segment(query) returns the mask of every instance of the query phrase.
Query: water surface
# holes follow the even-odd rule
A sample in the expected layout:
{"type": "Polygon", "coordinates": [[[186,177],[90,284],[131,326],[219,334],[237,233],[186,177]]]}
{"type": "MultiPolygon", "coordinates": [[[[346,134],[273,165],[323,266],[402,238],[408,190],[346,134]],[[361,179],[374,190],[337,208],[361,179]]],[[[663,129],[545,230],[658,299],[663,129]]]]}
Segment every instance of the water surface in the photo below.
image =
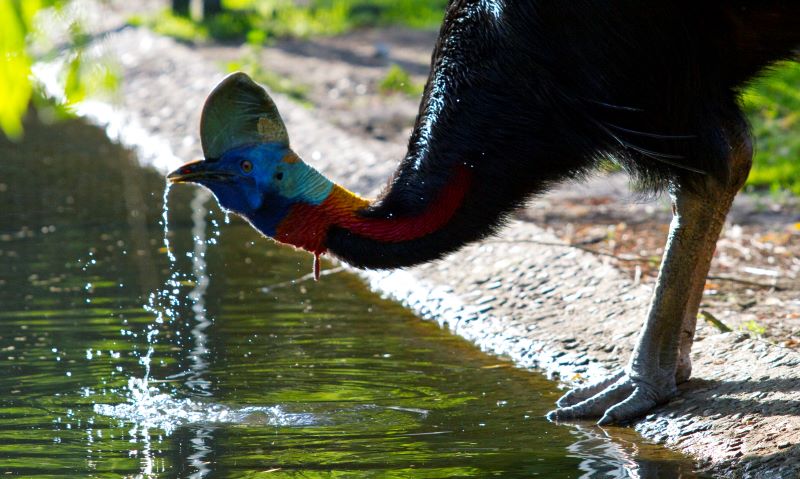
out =
{"type": "Polygon", "coordinates": [[[542,417],[560,393],[538,373],[519,370],[368,292],[357,277],[333,270],[318,283],[307,280],[312,257],[271,244],[235,218],[228,225],[208,195],[193,187],[175,187],[170,194],[169,239],[175,261],[169,259],[163,240],[162,208],[164,185],[162,175],[139,166],[131,153],[109,142],[102,131],[76,120],[47,127],[31,121],[21,144],[0,143],[0,392],[0,473],[28,477],[420,477],[695,477],[688,459],[639,440],[630,430],[597,428],[552,425],[542,417]]]}

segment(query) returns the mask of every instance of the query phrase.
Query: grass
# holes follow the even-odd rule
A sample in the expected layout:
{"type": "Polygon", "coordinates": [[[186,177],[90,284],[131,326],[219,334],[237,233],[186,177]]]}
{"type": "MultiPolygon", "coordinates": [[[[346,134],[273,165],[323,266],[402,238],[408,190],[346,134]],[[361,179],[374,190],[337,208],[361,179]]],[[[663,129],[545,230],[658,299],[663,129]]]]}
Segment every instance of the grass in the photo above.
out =
{"type": "Polygon", "coordinates": [[[169,11],[146,17],[136,16],[130,18],[129,23],[138,26],[146,26],[158,33],[186,42],[202,42],[210,38],[220,41],[240,42],[283,37],[301,38],[341,34],[355,28],[374,26],[402,25],[414,28],[436,28],[441,23],[447,0],[307,0],[299,3],[294,0],[223,0],[224,12],[213,17],[199,21],[174,15],[169,11]]]}
{"type": "Polygon", "coordinates": [[[228,0],[223,2],[224,7],[232,11],[253,11],[269,26],[273,26],[279,37],[281,31],[297,34],[318,34],[333,30],[338,33],[354,28],[369,26],[402,25],[414,28],[437,28],[442,20],[448,0],[307,0],[300,2],[293,0],[228,0]]]}
{"type": "Polygon", "coordinates": [[[756,140],[756,154],[753,168],[747,183],[758,188],[768,188],[775,190],[787,189],[800,196],[800,63],[786,63],[778,66],[768,75],[759,80],[746,90],[742,98],[745,110],[752,125],[756,140]]]}
{"type": "Polygon", "coordinates": [[[767,332],[766,328],[754,320],[750,320],[740,325],[740,330],[744,331],[748,331],[754,334],[759,338],[764,336],[767,332]]]}
{"type": "Polygon", "coordinates": [[[393,64],[378,86],[381,93],[385,94],[398,93],[402,93],[407,95],[416,97],[421,95],[425,85],[414,83],[408,72],[398,65],[393,64]]]}

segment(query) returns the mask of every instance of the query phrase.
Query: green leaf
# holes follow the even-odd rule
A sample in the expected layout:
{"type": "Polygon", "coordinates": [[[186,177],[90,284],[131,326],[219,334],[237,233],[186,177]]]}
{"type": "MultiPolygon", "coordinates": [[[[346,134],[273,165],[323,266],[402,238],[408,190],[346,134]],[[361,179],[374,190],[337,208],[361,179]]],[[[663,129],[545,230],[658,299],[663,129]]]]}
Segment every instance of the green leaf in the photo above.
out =
{"type": "MultiPolygon", "coordinates": [[[[18,2],[0,1],[0,92],[4,92],[0,96],[0,128],[9,138],[16,139],[20,138],[22,134],[22,124],[21,119],[25,114],[31,95],[30,77],[31,71],[31,61],[25,50],[25,39],[28,29],[27,20],[32,20],[32,15],[25,5],[20,6],[18,2]]],[[[35,4],[39,2],[29,2],[35,4]]]]}

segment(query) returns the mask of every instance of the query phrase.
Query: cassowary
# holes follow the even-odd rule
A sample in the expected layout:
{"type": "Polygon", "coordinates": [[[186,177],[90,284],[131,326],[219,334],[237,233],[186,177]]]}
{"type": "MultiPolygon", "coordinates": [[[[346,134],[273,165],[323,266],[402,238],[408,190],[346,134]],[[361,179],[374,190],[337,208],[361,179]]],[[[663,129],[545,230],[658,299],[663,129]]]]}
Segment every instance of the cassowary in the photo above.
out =
{"type": "Polygon", "coordinates": [[[800,46],[800,2],[741,0],[668,1],[600,0],[451,0],[432,56],[432,67],[407,151],[380,200],[368,201],[335,184],[300,159],[290,148],[288,135],[276,108],[264,90],[242,73],[231,74],[216,87],[205,104],[201,122],[201,138],[205,159],[184,165],[169,175],[171,182],[193,182],[211,189],[222,207],[239,214],[268,237],[312,252],[316,257],[326,252],[360,268],[398,268],[436,259],[495,232],[511,212],[559,181],[583,177],[604,160],[616,161],[643,189],[669,192],[674,214],[658,279],[643,330],[629,364],[616,375],[565,394],[549,417],[558,420],[599,417],[601,424],[629,421],[676,394],[676,384],[689,378],[691,349],[699,303],[716,242],[732,200],[748,176],[752,154],[750,131],[737,102],[740,88],[774,62],[790,58],[795,47],[800,46]]]}

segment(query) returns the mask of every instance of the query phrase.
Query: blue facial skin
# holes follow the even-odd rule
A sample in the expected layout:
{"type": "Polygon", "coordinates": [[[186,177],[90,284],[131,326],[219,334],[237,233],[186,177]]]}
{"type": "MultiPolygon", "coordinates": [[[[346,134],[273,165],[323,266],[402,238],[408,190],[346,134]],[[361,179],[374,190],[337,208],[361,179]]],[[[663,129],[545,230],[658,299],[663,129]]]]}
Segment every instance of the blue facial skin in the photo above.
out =
{"type": "Polygon", "coordinates": [[[235,148],[228,151],[218,160],[214,161],[207,160],[197,164],[198,172],[202,171],[202,175],[188,180],[200,184],[210,189],[223,209],[239,214],[265,235],[273,237],[279,224],[288,213],[293,204],[301,202],[312,204],[319,204],[327,197],[334,185],[315,170],[299,160],[288,162],[283,160],[289,155],[296,158],[287,147],[273,143],[266,143],[235,148]]]}

